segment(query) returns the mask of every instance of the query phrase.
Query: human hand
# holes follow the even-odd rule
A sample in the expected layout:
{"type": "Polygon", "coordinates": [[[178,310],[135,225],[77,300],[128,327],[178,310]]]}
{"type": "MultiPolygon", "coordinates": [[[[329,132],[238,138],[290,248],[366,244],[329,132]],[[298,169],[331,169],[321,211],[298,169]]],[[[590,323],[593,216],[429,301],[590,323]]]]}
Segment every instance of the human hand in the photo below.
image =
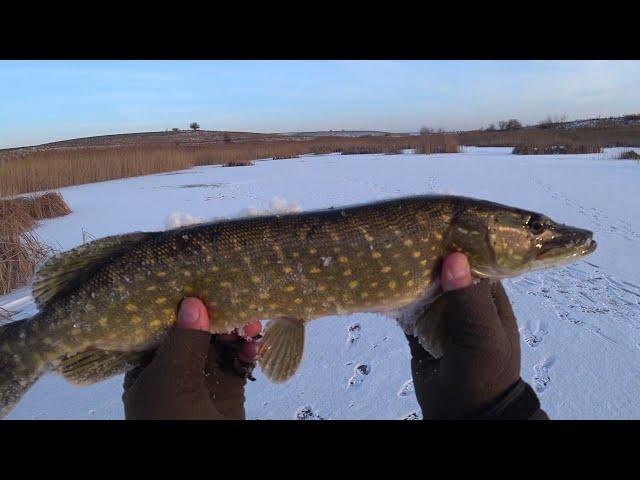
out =
{"type": "Polygon", "coordinates": [[[449,338],[445,344],[443,357],[436,359],[424,350],[415,337],[408,336],[412,357],[411,364],[415,391],[425,419],[445,419],[470,418],[479,415],[508,395],[520,382],[521,355],[519,334],[516,319],[506,294],[501,284],[482,280],[474,286],[468,260],[464,254],[454,253],[444,259],[440,278],[445,304],[443,318],[449,330],[449,338]]]}
{"type": "Polygon", "coordinates": [[[211,335],[209,331],[210,325],[207,309],[202,301],[194,297],[187,297],[181,303],[178,312],[176,327],[169,332],[166,338],[156,351],[150,362],[131,371],[125,376],[123,399],[126,419],[244,419],[244,387],[259,354],[261,344],[258,340],[261,329],[260,321],[252,323],[230,334],[211,335]],[[245,376],[238,375],[238,369],[244,370],[245,376]]]}

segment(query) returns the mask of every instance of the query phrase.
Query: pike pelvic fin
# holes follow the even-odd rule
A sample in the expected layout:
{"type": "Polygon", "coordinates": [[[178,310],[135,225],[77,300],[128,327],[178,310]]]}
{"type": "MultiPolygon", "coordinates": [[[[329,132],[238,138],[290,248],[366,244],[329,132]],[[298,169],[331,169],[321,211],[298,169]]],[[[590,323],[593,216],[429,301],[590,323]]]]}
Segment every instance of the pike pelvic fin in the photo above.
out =
{"type": "Polygon", "coordinates": [[[107,379],[126,372],[143,362],[144,358],[148,355],[151,356],[151,352],[134,352],[108,351],[92,348],[86,350],[60,359],[52,372],[61,374],[66,380],[73,384],[80,385],[90,385],[107,379]]]}
{"type": "Polygon", "coordinates": [[[423,348],[435,358],[440,358],[444,352],[444,346],[449,336],[449,331],[443,316],[445,304],[444,296],[439,296],[416,320],[414,332],[423,348]]]}
{"type": "Polygon", "coordinates": [[[284,382],[294,375],[300,365],[304,349],[305,331],[305,326],[303,321],[298,319],[281,319],[271,321],[266,328],[263,341],[266,350],[260,359],[261,368],[264,374],[272,381],[276,383],[280,383],[284,382]]]}
{"type": "Polygon", "coordinates": [[[111,236],[88,243],[57,255],[48,260],[37,273],[33,285],[33,295],[37,306],[41,309],[55,297],[69,291],[88,278],[111,258],[131,246],[138,243],[148,237],[152,233],[136,232],[131,234],[111,236]]]}

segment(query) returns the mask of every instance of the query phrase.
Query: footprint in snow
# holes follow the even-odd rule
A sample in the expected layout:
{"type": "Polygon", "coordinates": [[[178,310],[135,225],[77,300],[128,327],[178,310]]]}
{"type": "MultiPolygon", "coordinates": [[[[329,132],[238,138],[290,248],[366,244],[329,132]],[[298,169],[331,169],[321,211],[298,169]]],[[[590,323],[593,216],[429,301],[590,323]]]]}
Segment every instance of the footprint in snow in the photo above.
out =
{"type": "Polygon", "coordinates": [[[357,364],[354,369],[354,374],[349,378],[347,388],[361,384],[366,376],[370,373],[371,369],[369,365],[365,364],[357,364]]]}
{"type": "Polygon", "coordinates": [[[401,418],[401,420],[422,420],[422,415],[421,413],[417,411],[415,411],[408,413],[408,414],[401,418]]]}
{"type": "Polygon", "coordinates": [[[534,331],[528,327],[526,327],[520,330],[524,341],[528,346],[532,348],[536,348],[542,341],[544,336],[545,336],[549,333],[543,325],[538,325],[534,331]]]}
{"type": "Polygon", "coordinates": [[[551,379],[549,373],[550,367],[554,364],[554,359],[551,357],[545,357],[542,361],[535,365],[534,366],[534,375],[533,380],[534,388],[537,393],[543,393],[549,385],[551,379]]]}
{"type": "Polygon", "coordinates": [[[312,407],[308,406],[303,406],[298,408],[295,415],[295,419],[300,420],[325,420],[319,414],[313,411],[312,407]]]}
{"type": "Polygon", "coordinates": [[[405,397],[415,392],[413,380],[407,380],[401,387],[397,394],[400,397],[405,397]]]}
{"type": "Polygon", "coordinates": [[[359,340],[361,332],[361,325],[358,323],[354,323],[350,325],[349,325],[347,329],[348,331],[348,341],[349,345],[356,343],[359,340]]]}

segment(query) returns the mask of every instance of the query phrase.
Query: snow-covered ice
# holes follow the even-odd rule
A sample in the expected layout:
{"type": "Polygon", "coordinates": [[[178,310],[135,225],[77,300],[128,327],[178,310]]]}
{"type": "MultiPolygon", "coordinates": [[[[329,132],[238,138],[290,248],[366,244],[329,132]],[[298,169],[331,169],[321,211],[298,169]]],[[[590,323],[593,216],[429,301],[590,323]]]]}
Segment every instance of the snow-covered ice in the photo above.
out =
{"type": "MultiPolygon", "coordinates": [[[[312,210],[414,194],[445,193],[478,197],[541,212],[558,221],[594,230],[599,247],[592,256],[566,267],[527,274],[504,282],[518,318],[522,339],[522,377],[537,390],[543,406],[552,418],[640,419],[640,215],[637,208],[640,189],[640,165],[612,158],[621,149],[608,149],[602,155],[516,156],[507,148],[465,148],[464,153],[433,155],[329,155],[260,162],[251,167],[224,168],[213,166],[66,188],[60,190],[73,211],[72,215],[42,222],[36,233],[62,251],[78,246],[88,234],[96,238],[139,230],[161,230],[213,218],[232,217],[274,209],[312,210]]],[[[309,323],[303,364],[293,379],[283,384],[271,384],[256,370],[257,381],[247,386],[247,415],[254,419],[421,419],[411,380],[409,351],[400,328],[391,320],[375,314],[358,314],[345,317],[329,317],[309,323]]],[[[74,387],[58,376],[45,375],[32,387],[8,418],[19,419],[123,419],[122,376],[88,387],[74,387]]],[[[0,298],[0,306],[20,312],[22,318],[36,311],[26,287],[0,298]]]]}

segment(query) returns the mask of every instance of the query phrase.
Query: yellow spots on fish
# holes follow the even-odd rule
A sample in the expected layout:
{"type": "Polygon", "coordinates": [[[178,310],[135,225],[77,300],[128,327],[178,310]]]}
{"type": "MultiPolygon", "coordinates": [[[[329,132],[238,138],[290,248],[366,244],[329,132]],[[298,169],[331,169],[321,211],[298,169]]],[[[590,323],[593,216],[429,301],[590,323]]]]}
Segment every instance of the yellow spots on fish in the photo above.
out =
{"type": "Polygon", "coordinates": [[[255,304],[251,303],[249,306],[250,309],[255,310],[259,307],[255,304]]]}
{"type": "Polygon", "coordinates": [[[406,282],[406,286],[409,287],[410,287],[414,286],[415,282],[412,280],[410,280],[406,282]]]}
{"type": "Polygon", "coordinates": [[[107,326],[108,322],[108,319],[105,317],[100,317],[98,321],[99,325],[103,327],[107,326]]]}
{"type": "Polygon", "coordinates": [[[377,292],[376,296],[379,298],[384,298],[385,296],[384,292],[380,291],[381,292],[377,292]]]}
{"type": "Polygon", "coordinates": [[[470,231],[462,227],[457,227],[457,230],[461,233],[466,234],[470,233],[468,232],[470,231]]]}
{"type": "Polygon", "coordinates": [[[247,314],[244,312],[240,312],[239,314],[240,318],[244,318],[243,319],[247,317],[247,314]]]}
{"type": "Polygon", "coordinates": [[[441,240],[443,239],[443,235],[442,234],[438,232],[434,232],[434,235],[437,240],[441,240]]]}
{"type": "Polygon", "coordinates": [[[360,295],[361,298],[365,299],[369,297],[369,293],[367,292],[362,292],[360,295]]]}
{"type": "Polygon", "coordinates": [[[515,254],[514,253],[513,257],[515,260],[519,260],[518,261],[523,259],[523,257],[521,255],[515,254]]]}
{"type": "Polygon", "coordinates": [[[395,281],[394,282],[393,280],[388,283],[388,287],[392,290],[394,290],[395,289],[397,285],[395,281]]]}
{"type": "Polygon", "coordinates": [[[119,285],[117,288],[118,291],[122,293],[123,292],[127,289],[126,288],[124,285],[119,285]]]}
{"type": "Polygon", "coordinates": [[[310,269],[310,273],[315,273],[313,274],[321,273],[321,269],[317,267],[313,267],[310,269]]]}
{"type": "Polygon", "coordinates": [[[301,298],[295,298],[294,301],[294,303],[298,304],[302,304],[303,303],[303,299],[301,298]]]}
{"type": "Polygon", "coordinates": [[[363,257],[364,253],[361,251],[360,251],[355,255],[359,258],[363,257]]]}
{"type": "Polygon", "coordinates": [[[132,316],[131,318],[131,322],[134,324],[138,324],[142,322],[142,318],[139,316],[132,316]]]}
{"type": "Polygon", "coordinates": [[[146,291],[153,291],[157,290],[157,286],[153,285],[148,287],[147,286],[146,291]]]}
{"type": "Polygon", "coordinates": [[[341,248],[337,246],[336,245],[333,249],[334,253],[339,253],[341,250],[341,248]]]}
{"type": "Polygon", "coordinates": [[[268,299],[270,297],[268,293],[264,292],[262,292],[257,296],[261,299],[268,299]]]}
{"type": "Polygon", "coordinates": [[[420,240],[420,242],[424,243],[428,243],[430,241],[429,237],[422,237],[420,240]]]}
{"type": "Polygon", "coordinates": [[[432,272],[432,270],[431,269],[427,269],[423,272],[423,276],[430,276],[432,272]]]}
{"type": "Polygon", "coordinates": [[[359,282],[356,280],[352,280],[354,281],[349,282],[349,288],[354,289],[358,286],[359,282]]]}
{"type": "Polygon", "coordinates": [[[406,276],[405,277],[409,275],[410,274],[410,270],[405,270],[402,274],[402,276],[406,276]]]}
{"type": "Polygon", "coordinates": [[[207,262],[213,261],[211,260],[214,258],[210,255],[206,255],[205,258],[207,262]]]}
{"type": "Polygon", "coordinates": [[[424,259],[420,261],[420,265],[422,266],[426,266],[428,262],[428,260],[424,259]]]}
{"type": "Polygon", "coordinates": [[[374,237],[368,234],[365,234],[364,236],[366,241],[371,242],[375,241],[374,240],[374,237]]]}
{"type": "Polygon", "coordinates": [[[193,293],[194,290],[192,286],[190,285],[185,285],[183,288],[183,293],[185,294],[189,294],[193,293]]]}
{"type": "Polygon", "coordinates": [[[287,266],[286,266],[284,267],[283,268],[283,272],[286,273],[290,273],[292,272],[292,268],[291,268],[287,266]]]}
{"type": "Polygon", "coordinates": [[[380,284],[377,282],[372,282],[371,284],[370,282],[370,287],[375,288],[380,284]]]}
{"type": "Polygon", "coordinates": [[[317,249],[313,248],[312,248],[308,250],[309,254],[314,255],[317,253],[317,249]]]}
{"type": "MultiPolygon", "coordinates": [[[[166,317],[171,317],[175,315],[175,310],[171,309],[163,309],[162,312],[166,317]]],[[[211,305],[211,302],[208,303],[211,305]]]]}
{"type": "Polygon", "coordinates": [[[293,252],[292,255],[293,258],[299,258],[300,255],[299,252],[293,252]]]}
{"type": "Polygon", "coordinates": [[[343,272],[344,277],[345,276],[350,276],[352,275],[352,271],[349,269],[348,269],[343,272]]]}
{"type": "Polygon", "coordinates": [[[336,301],[336,297],[334,296],[328,296],[326,299],[326,301],[330,302],[334,302],[336,301]]]}
{"type": "Polygon", "coordinates": [[[251,277],[251,281],[254,283],[260,283],[261,280],[260,277],[254,275],[254,276],[251,277]]]}
{"type": "Polygon", "coordinates": [[[239,252],[242,250],[241,246],[236,243],[234,245],[234,251],[239,252]]]}
{"type": "Polygon", "coordinates": [[[348,262],[348,258],[345,256],[339,256],[338,259],[340,263],[346,263],[348,262]]]}
{"type": "Polygon", "coordinates": [[[166,272],[157,272],[156,275],[157,276],[161,278],[162,278],[166,276],[166,272]]]}
{"type": "Polygon", "coordinates": [[[382,257],[382,254],[376,251],[373,251],[371,255],[373,259],[378,259],[382,257]]]}
{"type": "Polygon", "coordinates": [[[234,298],[231,299],[231,303],[234,305],[236,305],[240,303],[240,299],[234,297],[234,298]]]}
{"type": "Polygon", "coordinates": [[[419,251],[414,251],[412,254],[413,257],[415,258],[419,258],[421,256],[421,252],[419,251]]]}
{"type": "Polygon", "coordinates": [[[339,234],[338,236],[335,232],[331,232],[330,234],[330,238],[334,241],[339,241],[340,239],[339,234]]]}
{"type": "Polygon", "coordinates": [[[386,249],[388,249],[392,248],[393,244],[392,243],[388,243],[384,245],[385,250],[386,249]]]}
{"type": "Polygon", "coordinates": [[[387,273],[391,271],[391,267],[387,266],[386,266],[381,269],[382,274],[383,273],[387,273]]]}
{"type": "Polygon", "coordinates": [[[398,258],[402,255],[400,253],[396,253],[392,255],[392,258],[398,258]]]}
{"type": "Polygon", "coordinates": [[[167,302],[167,298],[165,297],[160,297],[156,299],[155,302],[158,305],[162,305],[166,303],[167,302]]]}
{"type": "Polygon", "coordinates": [[[127,304],[125,307],[126,310],[130,312],[136,312],[138,311],[138,307],[135,305],[131,304],[127,304]]]}
{"type": "Polygon", "coordinates": [[[249,256],[245,256],[244,255],[243,260],[246,264],[250,264],[251,262],[251,258],[249,256]]]}
{"type": "Polygon", "coordinates": [[[271,303],[267,306],[272,310],[275,310],[277,308],[277,304],[271,303]]]}
{"type": "Polygon", "coordinates": [[[408,239],[403,242],[403,244],[408,247],[409,247],[413,245],[413,241],[410,239],[408,239]]]}
{"type": "Polygon", "coordinates": [[[317,289],[319,292],[323,292],[326,291],[326,286],[324,285],[319,285],[318,284],[317,289]]]}
{"type": "Polygon", "coordinates": [[[286,292],[293,292],[295,290],[295,286],[291,285],[287,285],[289,286],[286,286],[282,289],[286,292]]]}
{"type": "Polygon", "coordinates": [[[84,308],[87,312],[96,310],[95,309],[95,306],[92,304],[91,303],[87,303],[84,308]]]}
{"type": "Polygon", "coordinates": [[[231,283],[227,281],[223,281],[222,283],[221,281],[219,285],[223,288],[228,288],[230,289],[232,285],[231,284],[231,283]]]}
{"type": "Polygon", "coordinates": [[[436,250],[436,246],[435,245],[431,247],[431,251],[435,251],[436,250]]]}
{"type": "Polygon", "coordinates": [[[214,265],[210,269],[211,272],[215,272],[219,271],[219,267],[214,265]]]}

